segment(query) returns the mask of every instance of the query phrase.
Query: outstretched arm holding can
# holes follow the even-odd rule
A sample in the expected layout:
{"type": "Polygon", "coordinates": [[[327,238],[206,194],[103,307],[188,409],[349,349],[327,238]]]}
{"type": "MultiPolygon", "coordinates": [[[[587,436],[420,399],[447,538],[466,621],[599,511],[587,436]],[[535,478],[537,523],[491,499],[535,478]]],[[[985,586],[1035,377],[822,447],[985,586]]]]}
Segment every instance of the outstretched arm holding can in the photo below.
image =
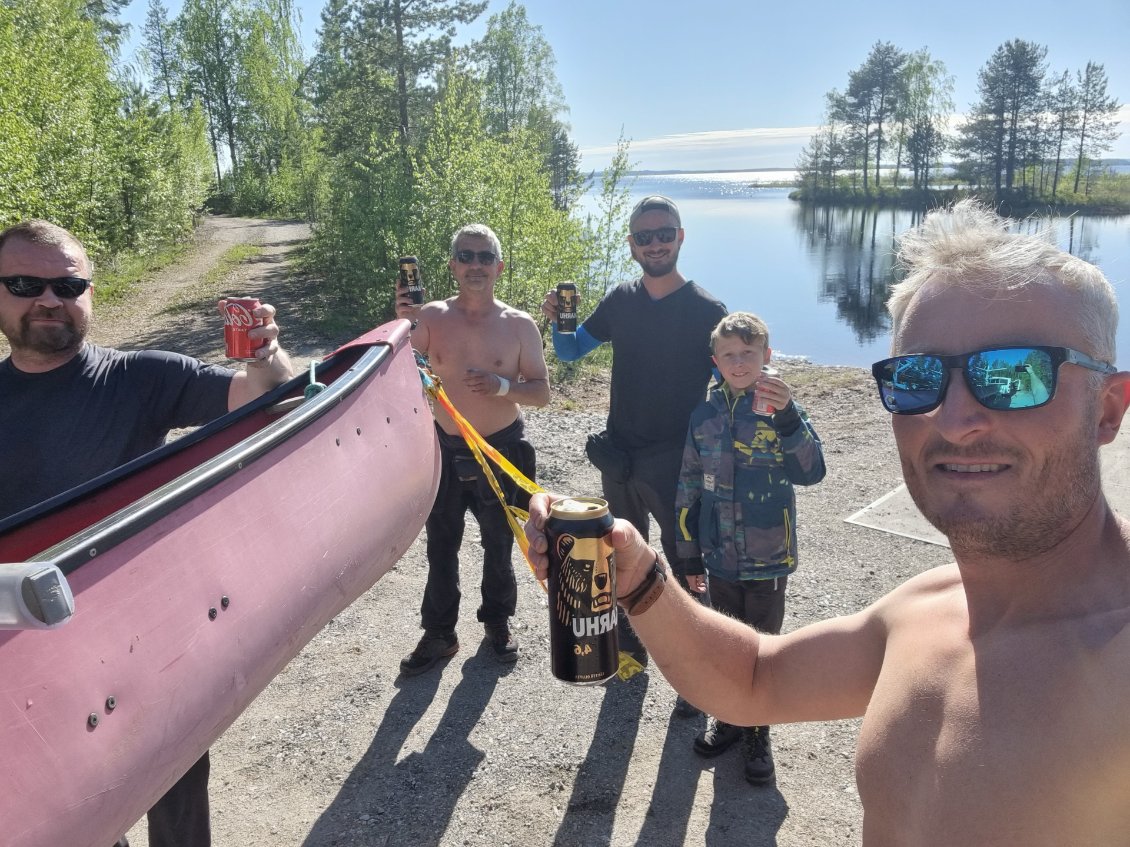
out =
{"type": "MultiPolygon", "coordinates": [[[[886,599],[855,615],[819,622],[782,636],[764,635],[738,621],[700,604],[671,579],[642,613],[632,615],[631,624],[672,686],[699,708],[727,722],[743,726],[862,716],[881,667],[884,641],[881,615],[886,599]]],[[[656,565],[666,569],[666,563],[629,522],[617,518],[610,536],[615,555],[617,601],[628,608],[656,565]]],[[[551,503],[561,498],[557,495],[539,494],[532,497],[526,529],[531,558],[540,579],[548,574],[547,544],[544,529],[551,503]]]]}
{"type": "MultiPolygon", "coordinates": [[[[233,411],[293,377],[293,367],[288,355],[278,344],[279,329],[274,319],[277,310],[271,304],[259,304],[251,314],[262,322],[247,332],[253,348],[254,360],[247,361],[244,370],[236,373],[232,380],[228,395],[228,410],[233,411]]],[[[223,312],[226,300],[219,300],[219,309],[223,312]]]]}

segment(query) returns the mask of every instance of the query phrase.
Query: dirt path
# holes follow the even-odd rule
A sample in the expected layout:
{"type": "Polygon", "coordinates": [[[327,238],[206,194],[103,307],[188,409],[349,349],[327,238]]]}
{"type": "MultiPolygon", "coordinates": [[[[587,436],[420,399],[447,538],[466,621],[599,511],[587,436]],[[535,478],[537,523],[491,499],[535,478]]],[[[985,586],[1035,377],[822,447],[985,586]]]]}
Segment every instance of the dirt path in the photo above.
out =
{"type": "Polygon", "coordinates": [[[303,322],[286,320],[294,317],[293,302],[303,299],[295,296],[303,280],[291,276],[286,263],[291,250],[307,241],[310,227],[303,223],[226,217],[207,217],[199,225],[193,246],[181,261],[149,277],[121,302],[96,305],[96,316],[90,338],[97,343],[131,349],[152,348],[186,352],[208,361],[224,361],[222,319],[209,305],[222,296],[255,296],[279,306],[279,325],[291,326],[286,341],[288,350],[304,360],[324,352],[303,328],[303,322]],[[259,254],[211,285],[202,282],[228,249],[241,243],[259,247],[259,254]]]}
{"type": "MultiPolygon", "coordinates": [[[[212,796],[215,844],[398,847],[448,845],[588,847],[592,845],[743,845],[852,845],[860,843],[861,810],[853,782],[856,721],[777,726],[773,736],[778,772],[775,783],[756,789],[743,782],[737,750],[708,761],[695,756],[690,745],[705,720],[672,718],[674,691],[655,670],[601,687],[567,687],[548,674],[546,602],[518,559],[519,609],[514,622],[523,653],[515,666],[496,664],[475,621],[479,551],[476,525],[470,519],[462,557],[464,598],[459,629],[461,651],[445,665],[414,679],[398,678],[398,660],[415,644],[426,566],[422,538],[377,585],[325,628],[212,747],[212,796]]],[[[915,571],[948,560],[948,551],[843,523],[843,518],[890,490],[899,479],[888,425],[862,369],[784,368],[817,423],[828,456],[829,478],[815,488],[798,491],[801,570],[790,580],[786,629],[861,607],[915,571]]],[[[219,294],[255,294],[279,307],[280,341],[302,362],[346,340],[321,338],[303,322],[302,304],[316,293],[316,285],[287,273],[286,256],[307,233],[296,223],[211,218],[201,227],[198,245],[185,262],[160,274],[126,305],[99,311],[96,341],[179,350],[210,359],[220,359],[221,326],[208,302],[219,294]],[[205,293],[196,284],[228,246],[242,240],[261,245],[263,254],[205,293]]],[[[582,456],[584,434],[602,428],[606,408],[603,385],[556,387],[552,406],[526,415],[531,437],[539,452],[539,480],[550,489],[583,494],[599,492],[599,478],[582,456]]],[[[148,845],[143,823],[129,832],[134,847],[148,845]]]]}

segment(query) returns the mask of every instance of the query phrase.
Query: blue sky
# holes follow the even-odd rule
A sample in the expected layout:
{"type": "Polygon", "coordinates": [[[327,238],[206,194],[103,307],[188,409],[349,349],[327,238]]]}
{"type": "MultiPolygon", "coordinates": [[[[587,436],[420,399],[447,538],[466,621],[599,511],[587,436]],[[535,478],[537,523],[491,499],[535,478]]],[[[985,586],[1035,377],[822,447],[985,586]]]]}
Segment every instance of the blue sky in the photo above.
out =
{"type": "MultiPolygon", "coordinates": [[[[567,117],[586,169],[604,167],[620,134],[631,141],[631,158],[641,169],[727,169],[793,167],[798,153],[822,120],[826,92],[846,85],[848,73],[862,63],[876,40],[889,41],[908,52],[925,47],[955,76],[954,100],[959,113],[977,100],[977,73],[998,46],[1010,39],[1023,39],[1047,46],[1049,71],[1080,70],[1091,60],[1105,65],[1109,92],[1122,104],[1130,104],[1130,2],[1126,0],[1087,0],[1081,4],[1054,0],[952,0],[934,5],[881,0],[788,2],[635,0],[529,0],[525,5],[530,22],[541,27],[557,58],[557,71],[570,111],[567,117]]],[[[297,0],[302,17],[302,36],[308,55],[314,50],[324,0],[297,0]]],[[[458,36],[463,44],[483,35],[488,16],[505,8],[508,0],[492,0],[486,13],[458,36]]],[[[1130,105],[1121,109],[1123,136],[1107,155],[1130,158],[1130,105]]],[[[134,0],[123,16],[139,31],[148,0],[134,0]]],[[[174,15],[181,0],[165,0],[174,15]]]]}

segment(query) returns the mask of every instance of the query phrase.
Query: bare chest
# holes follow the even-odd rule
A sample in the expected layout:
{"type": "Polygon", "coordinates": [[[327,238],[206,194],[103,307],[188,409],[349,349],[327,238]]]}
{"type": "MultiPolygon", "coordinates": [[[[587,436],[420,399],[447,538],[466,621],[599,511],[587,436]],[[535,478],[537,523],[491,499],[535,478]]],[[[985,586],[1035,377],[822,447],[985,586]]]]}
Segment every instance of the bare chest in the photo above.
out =
{"type": "Polygon", "coordinates": [[[520,342],[516,334],[501,318],[493,317],[470,321],[448,313],[435,321],[431,328],[428,354],[432,370],[442,378],[450,380],[461,376],[468,369],[478,369],[505,375],[517,369],[520,356],[520,342]]]}
{"type": "Polygon", "coordinates": [[[1072,631],[989,638],[971,645],[959,632],[944,627],[892,637],[882,673],[866,714],[858,748],[857,775],[869,844],[889,843],[880,834],[901,833],[900,844],[1107,844],[1113,832],[1130,832],[1130,732],[1128,639],[1125,632],[1089,640],[1072,631]]]}

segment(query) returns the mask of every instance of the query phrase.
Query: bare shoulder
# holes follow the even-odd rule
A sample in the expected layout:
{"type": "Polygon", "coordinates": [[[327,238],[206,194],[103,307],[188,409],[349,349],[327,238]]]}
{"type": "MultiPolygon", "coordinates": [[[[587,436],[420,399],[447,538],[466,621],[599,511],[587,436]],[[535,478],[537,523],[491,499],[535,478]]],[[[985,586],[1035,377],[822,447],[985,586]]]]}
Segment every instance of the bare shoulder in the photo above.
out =
{"type": "Polygon", "coordinates": [[[944,600],[952,596],[953,592],[962,590],[962,579],[957,565],[952,563],[930,569],[909,579],[878,600],[872,608],[878,616],[889,620],[920,611],[923,605],[944,600]]]}
{"type": "Polygon", "coordinates": [[[421,318],[429,318],[434,319],[443,317],[451,312],[451,305],[453,297],[445,300],[438,300],[430,301],[421,306],[419,314],[421,318]]]}
{"type": "Polygon", "coordinates": [[[495,300],[500,315],[503,319],[531,325],[536,327],[536,323],[530,314],[522,310],[498,300],[495,300]]]}

